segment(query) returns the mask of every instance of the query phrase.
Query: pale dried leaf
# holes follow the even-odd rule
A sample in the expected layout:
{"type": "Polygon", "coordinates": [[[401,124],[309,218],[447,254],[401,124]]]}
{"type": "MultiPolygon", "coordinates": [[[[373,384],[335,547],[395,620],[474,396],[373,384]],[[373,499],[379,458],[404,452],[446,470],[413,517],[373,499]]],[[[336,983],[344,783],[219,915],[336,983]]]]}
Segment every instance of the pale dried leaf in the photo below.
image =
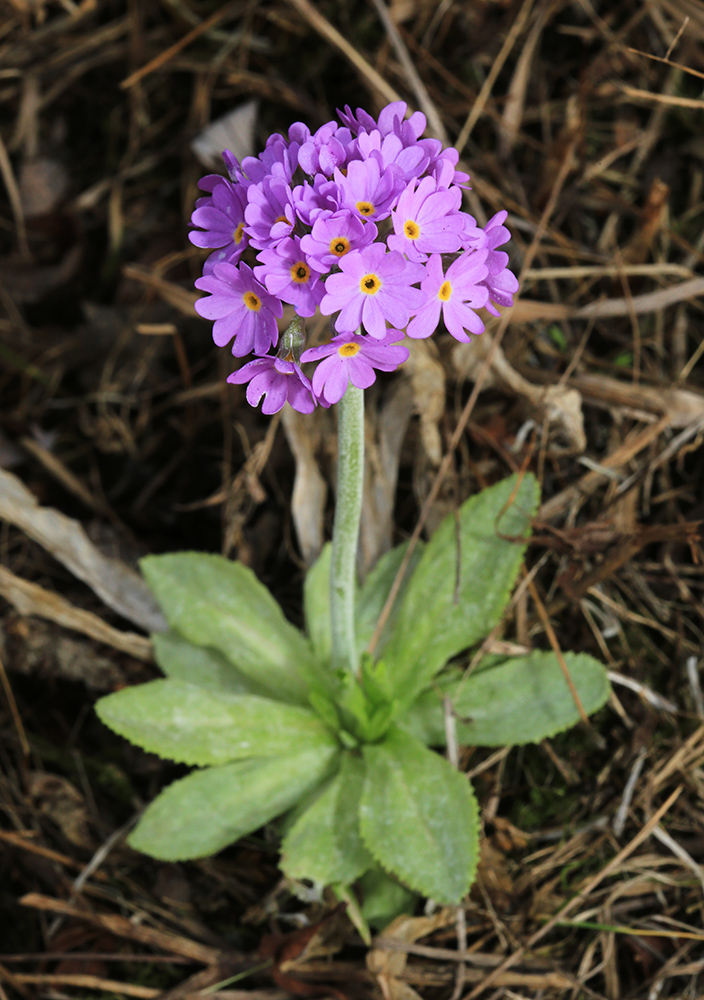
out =
{"type": "Polygon", "coordinates": [[[15,475],[0,469],[0,519],[16,526],[41,545],[76,576],[83,581],[113,610],[146,631],[163,631],[167,629],[166,621],[150,591],[137,573],[119,560],[106,557],[94,546],[79,523],[51,508],[40,506],[35,497],[15,475]]]}
{"type": "Polygon", "coordinates": [[[206,168],[221,168],[223,164],[221,153],[225,150],[230,150],[239,161],[255,153],[254,142],[254,132],[259,103],[257,100],[250,100],[238,106],[233,110],[210,124],[191,142],[191,147],[195,155],[206,168]]]}
{"type": "Polygon", "coordinates": [[[409,944],[456,923],[456,907],[445,907],[428,917],[410,917],[402,915],[393,920],[374,941],[375,947],[367,953],[366,963],[369,972],[375,976],[386,1000],[412,1000],[412,996],[404,991],[402,982],[399,978],[405,970],[408,955],[402,948],[394,949],[393,942],[409,944]]]}
{"type": "Polygon", "coordinates": [[[411,385],[406,380],[398,380],[391,391],[386,394],[383,407],[376,409],[371,405],[367,406],[365,436],[365,475],[363,508],[364,514],[360,529],[360,569],[363,577],[392,545],[394,524],[393,513],[401,451],[406,431],[414,409],[414,403],[411,385]]]}
{"type": "Polygon", "coordinates": [[[63,597],[17,576],[4,567],[0,566],[0,596],[12,604],[21,615],[38,617],[52,621],[142,660],[150,660],[152,656],[151,642],[139,635],[118,630],[107,624],[95,614],[74,606],[63,597]]]}
{"type": "Polygon", "coordinates": [[[327,485],[319,467],[317,455],[323,435],[331,434],[330,413],[318,407],[312,414],[302,415],[287,405],[282,409],[282,422],[288,442],[295,459],[296,467],[291,505],[292,515],[301,553],[307,566],[311,566],[318,556],[324,543],[324,512],[327,493],[327,485]]]}
{"type": "Polygon", "coordinates": [[[420,419],[421,442],[432,464],[439,465],[442,457],[442,448],[439,427],[444,413],[445,401],[445,378],[442,365],[433,346],[427,340],[412,340],[407,338],[404,343],[410,352],[410,357],[401,370],[410,380],[413,393],[414,407],[420,419]]]}
{"type": "Polygon", "coordinates": [[[66,195],[69,187],[69,177],[68,172],[61,162],[53,158],[39,157],[35,159],[25,160],[20,167],[18,183],[23,213],[25,218],[30,218],[48,214],[53,211],[66,195]]]}

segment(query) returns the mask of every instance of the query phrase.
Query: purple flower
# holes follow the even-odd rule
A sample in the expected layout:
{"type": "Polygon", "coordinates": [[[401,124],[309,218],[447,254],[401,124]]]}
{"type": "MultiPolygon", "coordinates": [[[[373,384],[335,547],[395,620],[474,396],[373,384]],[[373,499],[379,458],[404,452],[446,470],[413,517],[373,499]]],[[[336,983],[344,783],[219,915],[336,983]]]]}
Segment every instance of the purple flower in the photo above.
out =
{"type": "Polygon", "coordinates": [[[392,132],[398,135],[405,145],[412,145],[417,141],[425,130],[427,123],[425,115],[421,112],[414,112],[406,120],[407,104],[401,101],[391,103],[383,108],[379,114],[378,127],[383,136],[392,132]]]}
{"type": "Polygon", "coordinates": [[[244,158],[240,164],[233,156],[228,168],[231,177],[248,188],[252,184],[259,184],[270,176],[282,180],[286,183],[290,183],[297,166],[298,148],[298,142],[287,142],[280,134],[273,134],[268,138],[265,149],[259,157],[249,156],[244,158]]]}
{"type": "Polygon", "coordinates": [[[356,214],[359,218],[377,222],[388,217],[395,201],[404,186],[403,176],[392,167],[383,171],[377,159],[371,158],[363,161],[355,160],[349,163],[346,176],[337,168],[334,172],[334,180],[340,191],[340,206],[348,209],[356,214]]]}
{"type": "Polygon", "coordinates": [[[298,162],[303,171],[311,176],[320,172],[328,177],[332,175],[334,169],[340,166],[345,162],[347,149],[352,139],[349,129],[340,127],[337,122],[331,121],[322,126],[307,141],[303,143],[299,151],[298,162]]]}
{"type": "Polygon", "coordinates": [[[425,177],[416,188],[414,182],[410,182],[400,197],[392,218],[395,232],[387,240],[389,248],[406,254],[409,260],[420,262],[425,261],[428,253],[449,253],[461,249],[465,221],[459,210],[461,199],[460,189],[438,190],[433,177],[425,177]]]}
{"type": "MultiPolygon", "coordinates": [[[[519,285],[517,278],[508,268],[508,253],[494,249],[510,240],[510,231],[503,225],[508,213],[504,210],[493,216],[485,226],[486,244],[489,250],[487,258],[488,275],[484,283],[489,291],[490,299],[500,305],[509,307],[513,305],[513,295],[518,291],[519,285]]],[[[500,316],[499,311],[490,301],[486,306],[487,310],[494,316],[500,316]]]]}
{"type": "Polygon", "coordinates": [[[306,254],[311,267],[322,273],[326,273],[335,265],[339,264],[339,260],[352,250],[362,249],[377,237],[377,228],[372,222],[363,222],[346,209],[332,214],[328,213],[319,215],[313,225],[311,233],[301,237],[301,248],[306,254]]]}
{"type": "Polygon", "coordinates": [[[294,306],[299,316],[307,317],[313,315],[324,294],[324,287],[317,272],[312,268],[301,248],[300,237],[282,239],[275,249],[261,251],[257,256],[263,265],[254,269],[257,278],[264,283],[271,294],[294,306]]]}
{"type": "Polygon", "coordinates": [[[431,335],[438,326],[441,312],[447,329],[458,341],[467,342],[471,340],[466,330],[478,335],[484,331],[484,325],[474,309],[487,305],[489,291],[482,282],[488,276],[488,268],[486,264],[487,250],[479,250],[462,256],[452,263],[444,275],[440,255],[432,254],[426,267],[426,277],[421,283],[421,288],[428,296],[427,303],[409,324],[407,331],[408,336],[415,338],[425,338],[431,335]]]}
{"type": "Polygon", "coordinates": [[[215,321],[213,329],[213,338],[217,346],[224,347],[235,337],[232,353],[239,358],[253,351],[264,355],[278,339],[277,317],[281,317],[283,309],[281,302],[267,291],[255,277],[251,269],[243,262],[237,266],[226,263],[219,263],[214,265],[213,272],[195,280],[196,288],[213,294],[195,301],[196,312],[204,318],[215,321]]]}
{"type": "Polygon", "coordinates": [[[301,357],[302,362],[322,360],[315,370],[312,381],[315,397],[325,406],[337,403],[343,396],[350,381],[357,388],[365,389],[374,383],[376,376],[374,369],[391,372],[408,359],[410,351],[402,346],[393,346],[403,335],[397,330],[389,329],[381,340],[353,334],[344,334],[334,337],[330,343],[304,351],[301,357]]]}
{"type": "Polygon", "coordinates": [[[398,329],[405,327],[411,314],[425,304],[425,293],[411,285],[423,278],[425,272],[422,265],[406,261],[399,252],[387,252],[383,244],[373,243],[364,249],[353,251],[339,259],[340,273],[331,274],[325,281],[325,294],[320,305],[321,314],[328,315],[341,310],[334,326],[340,333],[353,332],[361,325],[373,338],[382,339],[386,334],[386,321],[398,329]]]}
{"type": "Polygon", "coordinates": [[[296,218],[291,189],[282,179],[267,176],[260,184],[251,185],[247,191],[248,203],[244,212],[250,243],[256,248],[263,249],[275,246],[278,242],[292,234],[295,224],[296,218]]]}
{"type": "Polygon", "coordinates": [[[371,157],[377,159],[383,171],[393,165],[402,176],[405,181],[409,181],[418,177],[424,172],[429,162],[429,157],[419,143],[415,143],[411,146],[405,146],[399,136],[393,132],[383,137],[377,129],[369,133],[361,133],[356,141],[356,153],[349,158],[353,160],[359,158],[365,160],[371,157]]]}
{"type": "Polygon", "coordinates": [[[332,213],[339,209],[339,190],[336,183],[328,179],[319,172],[314,178],[312,187],[309,183],[296,186],[293,191],[294,204],[298,217],[307,225],[312,225],[319,215],[324,212],[332,213]]]}
{"type": "MultiPolygon", "coordinates": [[[[431,156],[431,166],[428,172],[437,179],[438,187],[446,188],[453,184],[466,186],[470,178],[468,173],[455,169],[459,159],[459,153],[453,146],[438,150],[437,156],[431,156]]],[[[422,140],[423,144],[435,140],[422,140]]]]}
{"type": "Polygon", "coordinates": [[[310,381],[295,362],[271,356],[260,356],[233,373],[227,379],[228,383],[239,384],[249,383],[246,392],[247,401],[256,408],[263,395],[262,413],[269,415],[278,412],[287,402],[295,409],[302,413],[311,413],[316,405],[310,381]]]}
{"type": "MultiPolygon", "coordinates": [[[[235,262],[249,243],[245,230],[244,212],[246,203],[246,192],[240,187],[219,176],[219,183],[213,185],[211,197],[200,199],[191,219],[192,224],[203,230],[189,232],[188,238],[196,247],[218,248],[217,260],[235,262]]],[[[211,261],[217,255],[211,255],[206,263],[207,270],[211,270],[215,260],[211,261]]]]}

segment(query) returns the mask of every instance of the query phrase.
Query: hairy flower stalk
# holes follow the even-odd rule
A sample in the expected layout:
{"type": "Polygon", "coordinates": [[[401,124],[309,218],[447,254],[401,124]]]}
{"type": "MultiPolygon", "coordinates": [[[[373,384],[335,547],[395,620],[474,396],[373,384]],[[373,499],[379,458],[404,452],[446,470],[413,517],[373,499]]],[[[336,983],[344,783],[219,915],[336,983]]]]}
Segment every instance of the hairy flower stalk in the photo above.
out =
{"type": "Polygon", "coordinates": [[[359,664],[355,633],[356,561],[363,494],[364,464],[364,390],[350,384],[338,405],[338,450],[337,493],[332,543],[331,588],[332,667],[347,670],[357,676],[359,664]]]}

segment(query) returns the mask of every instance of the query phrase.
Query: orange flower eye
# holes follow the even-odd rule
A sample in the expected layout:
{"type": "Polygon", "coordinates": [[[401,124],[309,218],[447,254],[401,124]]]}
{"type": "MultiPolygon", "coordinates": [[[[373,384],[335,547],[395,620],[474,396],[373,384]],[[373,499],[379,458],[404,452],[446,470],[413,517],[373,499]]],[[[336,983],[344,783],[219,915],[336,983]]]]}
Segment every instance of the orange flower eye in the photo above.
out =
{"type": "Polygon", "coordinates": [[[380,289],[382,284],[378,276],[374,274],[367,274],[360,280],[360,289],[364,294],[375,295],[380,289]]]}
{"type": "Polygon", "coordinates": [[[347,343],[342,345],[338,349],[338,354],[342,357],[348,358],[356,355],[362,347],[355,343],[347,343]]]}
{"type": "Polygon", "coordinates": [[[305,262],[301,261],[297,261],[290,269],[291,279],[298,284],[304,284],[309,280],[310,274],[310,270],[305,262]]]}
{"type": "Polygon", "coordinates": [[[347,253],[350,249],[350,242],[344,237],[337,237],[330,242],[329,249],[332,254],[337,257],[341,257],[347,253]]]}

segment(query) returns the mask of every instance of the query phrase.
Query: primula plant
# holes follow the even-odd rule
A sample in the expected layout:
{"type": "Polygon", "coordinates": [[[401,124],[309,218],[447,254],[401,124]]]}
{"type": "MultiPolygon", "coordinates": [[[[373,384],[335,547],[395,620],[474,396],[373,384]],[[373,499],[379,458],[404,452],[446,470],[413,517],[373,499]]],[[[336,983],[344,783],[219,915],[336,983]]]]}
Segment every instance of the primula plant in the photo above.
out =
{"type": "Polygon", "coordinates": [[[281,867],[288,876],[330,886],[357,911],[359,926],[393,916],[418,892],[446,904],[459,904],[472,883],[478,856],[478,808],[470,782],[441,753],[453,730],[460,745],[496,746],[534,742],[555,734],[602,706],[610,692],[605,669],[588,655],[539,652],[508,658],[485,656],[471,673],[461,655],[479,644],[502,617],[516,582],[539,497],[532,475],[509,478],[471,497],[407,560],[405,545],[388,552],[359,586],[355,570],[363,498],[364,389],[408,359],[403,337],[427,338],[442,324],[455,339],[465,342],[485,328],[476,309],[510,305],[519,285],[508,267],[506,212],[497,213],[483,228],[461,206],[468,175],[457,169],[458,153],[423,135],[426,119],[399,102],[384,108],[377,119],[349,109],[313,134],[301,122],[269,139],[262,154],[239,162],[225,150],[227,176],[207,175],[193,217],[192,243],[212,250],[195,285],[207,295],[195,303],[198,314],[214,322],[213,339],[240,359],[253,354],[227,381],[246,385],[246,400],[272,415],[287,403],[301,413],[338,404],[338,492],[332,540],[308,574],[304,585],[305,634],[287,621],[274,598],[247,567],[218,556],[191,552],[147,557],[141,567],[165,614],[171,631],[153,636],[155,656],[166,678],[112,694],[98,702],[99,716],[114,730],[150,752],[197,768],[168,787],[146,810],[129,841],[134,847],[163,860],[208,856],[276,819],[283,837],[281,867]],[[330,342],[306,348],[304,319],[317,311],[333,318],[330,342]],[[284,302],[296,311],[287,331],[278,333],[284,302]],[[381,615],[398,574],[402,582],[390,611],[381,615]]]}

